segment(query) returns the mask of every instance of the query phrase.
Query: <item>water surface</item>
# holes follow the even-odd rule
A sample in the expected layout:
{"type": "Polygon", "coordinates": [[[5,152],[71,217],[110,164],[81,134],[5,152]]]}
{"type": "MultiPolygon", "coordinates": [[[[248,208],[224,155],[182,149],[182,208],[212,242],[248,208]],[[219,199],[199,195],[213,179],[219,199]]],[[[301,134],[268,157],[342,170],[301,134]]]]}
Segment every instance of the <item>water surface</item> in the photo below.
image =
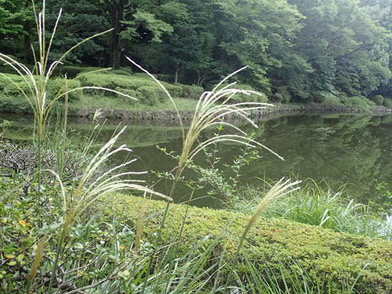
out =
{"type": "MultiPolygon", "coordinates": [[[[265,151],[261,152],[262,157],[241,170],[241,181],[243,185],[254,185],[262,183],[261,179],[269,181],[289,176],[305,180],[310,178],[320,183],[326,183],[332,189],[336,191],[343,189],[345,197],[378,207],[392,208],[392,196],[387,191],[392,189],[392,116],[310,115],[274,119],[260,124],[258,129],[254,130],[256,139],[271,148],[285,158],[285,162],[265,151]]],[[[176,127],[165,127],[157,125],[130,125],[121,140],[133,148],[133,155],[139,159],[133,166],[135,170],[155,170],[164,171],[171,170],[176,163],[157,149],[156,144],[178,153],[181,147],[181,130],[176,127]]],[[[21,140],[29,140],[31,136],[31,118],[2,116],[1,118],[13,121],[13,126],[3,131],[5,137],[21,140]]],[[[231,144],[224,144],[219,147],[219,152],[215,155],[222,158],[220,165],[229,178],[230,172],[225,163],[230,163],[241,151],[241,147],[231,144]]],[[[81,142],[90,132],[92,125],[75,121],[70,121],[70,137],[76,142],[81,142]]],[[[222,195],[204,197],[208,191],[198,191],[197,197],[203,197],[194,203],[203,206],[222,207],[222,195]]],[[[98,140],[102,142],[108,139],[116,128],[116,124],[106,124],[98,140]]],[[[180,202],[188,200],[189,191],[180,186],[175,199],[180,202]]],[[[155,187],[167,192],[169,184],[164,182],[155,187]]],[[[148,178],[150,184],[157,180],[151,174],[148,178]]],[[[207,164],[200,157],[198,161],[202,166],[207,164]]],[[[117,162],[125,158],[117,158],[117,162]]]]}

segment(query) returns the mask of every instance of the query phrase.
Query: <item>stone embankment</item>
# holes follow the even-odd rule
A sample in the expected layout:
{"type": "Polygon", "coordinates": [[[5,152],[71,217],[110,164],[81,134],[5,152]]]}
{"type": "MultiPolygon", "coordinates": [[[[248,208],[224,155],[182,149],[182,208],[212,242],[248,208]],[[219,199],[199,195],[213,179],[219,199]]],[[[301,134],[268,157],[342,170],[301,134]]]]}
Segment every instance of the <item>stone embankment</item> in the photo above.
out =
{"type": "MultiPolygon", "coordinates": [[[[256,121],[262,121],[277,117],[311,113],[309,114],[326,113],[346,113],[348,114],[369,113],[377,115],[388,114],[392,114],[392,110],[381,106],[376,107],[369,111],[362,110],[357,108],[344,106],[334,105],[312,104],[287,104],[275,104],[274,106],[259,110],[252,111],[249,115],[250,118],[256,121]]],[[[111,120],[133,122],[161,122],[167,124],[178,124],[178,116],[176,112],[172,110],[152,111],[137,111],[115,110],[100,110],[100,118],[111,120]]],[[[89,109],[87,110],[80,110],[72,113],[72,116],[82,118],[93,118],[97,110],[93,109],[89,109]]],[[[182,120],[185,124],[189,123],[193,116],[193,112],[189,111],[180,111],[180,113],[182,120]]],[[[241,117],[237,114],[233,113],[225,117],[225,120],[230,121],[240,121],[241,117]]]]}

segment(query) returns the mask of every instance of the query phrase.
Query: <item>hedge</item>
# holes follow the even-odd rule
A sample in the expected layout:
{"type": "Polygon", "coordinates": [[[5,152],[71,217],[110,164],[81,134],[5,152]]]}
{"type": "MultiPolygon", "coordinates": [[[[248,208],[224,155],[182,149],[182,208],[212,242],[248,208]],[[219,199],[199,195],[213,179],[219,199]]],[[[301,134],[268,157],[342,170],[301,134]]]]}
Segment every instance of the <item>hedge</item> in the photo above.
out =
{"type": "MultiPolygon", "coordinates": [[[[238,255],[237,252],[239,240],[249,218],[248,215],[220,210],[190,207],[172,204],[164,228],[161,232],[162,244],[173,241],[180,229],[183,217],[187,210],[188,216],[179,248],[178,255],[191,248],[199,240],[218,240],[224,236],[221,242],[221,249],[225,251],[224,260],[230,270],[226,273],[229,280],[233,269],[239,276],[247,274],[249,267],[244,265],[244,261],[251,262],[261,271],[274,269],[281,270],[281,264],[285,262],[288,272],[293,272],[299,268],[305,272],[312,281],[317,281],[326,293],[339,293],[347,285],[355,285],[354,290],[359,293],[392,293],[392,242],[388,241],[347,234],[339,233],[313,226],[305,225],[278,219],[262,219],[257,222],[248,235],[244,246],[238,255]]],[[[108,196],[105,200],[105,212],[109,215],[115,215],[126,221],[135,221],[141,211],[146,211],[145,236],[146,241],[154,242],[166,203],[117,194],[108,196]]]]}
{"type": "MultiPolygon", "coordinates": [[[[140,88],[149,87],[149,93],[153,91],[161,97],[152,100],[159,100],[167,99],[166,95],[159,85],[150,77],[145,74],[138,73],[130,75],[121,74],[111,71],[102,71],[104,72],[81,73],[77,78],[83,86],[93,86],[102,87],[115,90],[122,92],[133,91],[137,91],[141,93],[146,91],[140,88]]],[[[193,85],[172,84],[164,82],[162,83],[173,97],[194,99],[198,99],[203,92],[203,88],[193,85]]],[[[89,90],[88,93],[95,95],[95,94],[113,96],[111,92],[93,90],[89,90]]],[[[146,104],[151,104],[151,98],[145,96],[140,100],[146,101],[146,104]]]]}
{"type": "MultiPolygon", "coordinates": [[[[32,93],[29,86],[19,75],[11,74],[0,75],[0,91],[1,96],[8,97],[24,97],[20,90],[21,89],[28,94],[32,93]]],[[[50,79],[47,87],[49,99],[53,98],[59,94],[72,89],[79,88],[81,85],[79,81],[71,79],[67,79],[67,83],[68,89],[65,88],[66,80],[65,78],[54,78],[50,79]]],[[[69,99],[74,100],[79,99],[82,94],[82,91],[77,91],[69,93],[69,99]]],[[[38,79],[38,76],[35,77],[38,79]]]]}

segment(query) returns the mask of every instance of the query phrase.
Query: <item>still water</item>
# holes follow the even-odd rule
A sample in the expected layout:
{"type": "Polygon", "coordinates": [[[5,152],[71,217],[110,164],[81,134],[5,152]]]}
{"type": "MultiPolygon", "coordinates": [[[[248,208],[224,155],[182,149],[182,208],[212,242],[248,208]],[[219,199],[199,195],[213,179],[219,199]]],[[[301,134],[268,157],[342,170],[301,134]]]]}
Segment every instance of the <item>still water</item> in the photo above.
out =
{"type": "MultiPolygon", "coordinates": [[[[274,119],[260,123],[258,129],[248,131],[253,131],[257,140],[269,147],[285,158],[285,162],[265,151],[261,151],[261,157],[241,170],[241,184],[246,185],[261,185],[264,180],[273,181],[283,177],[289,177],[305,180],[310,178],[336,191],[344,190],[343,197],[354,199],[359,202],[389,209],[392,207],[392,184],[392,116],[310,115],[274,119]]],[[[166,127],[150,125],[130,125],[121,139],[121,143],[125,143],[135,151],[131,155],[139,159],[133,166],[133,170],[146,170],[169,171],[175,166],[175,162],[157,149],[156,145],[178,153],[181,147],[181,130],[176,127],[166,127]]],[[[12,121],[12,126],[4,130],[4,136],[18,140],[28,140],[31,133],[31,118],[0,117],[12,121]]],[[[230,166],[234,158],[240,154],[241,147],[230,144],[220,145],[216,156],[221,157],[220,168],[230,177],[230,166]]],[[[70,137],[79,143],[90,131],[93,125],[75,121],[70,123],[70,137]]],[[[198,191],[196,205],[218,207],[222,205],[222,195],[204,197],[208,191],[198,191]]],[[[102,142],[108,139],[116,128],[116,124],[106,124],[98,140],[102,142]]],[[[188,200],[189,191],[180,186],[176,194],[176,200],[180,202],[188,200]]],[[[167,192],[169,184],[163,181],[156,188],[167,192]]],[[[155,183],[156,177],[150,174],[147,178],[149,183],[155,183]]],[[[206,166],[205,160],[198,158],[199,164],[206,166]]],[[[117,162],[125,159],[116,157],[117,162]]],[[[195,178],[195,175],[188,175],[195,178]]]]}

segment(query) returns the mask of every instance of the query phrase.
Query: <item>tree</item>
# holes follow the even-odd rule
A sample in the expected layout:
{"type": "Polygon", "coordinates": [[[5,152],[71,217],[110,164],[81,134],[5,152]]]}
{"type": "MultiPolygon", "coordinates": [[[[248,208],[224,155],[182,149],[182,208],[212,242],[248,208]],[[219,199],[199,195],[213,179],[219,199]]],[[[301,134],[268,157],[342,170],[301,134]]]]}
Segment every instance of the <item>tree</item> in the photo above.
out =
{"type": "Polygon", "coordinates": [[[387,64],[388,56],[387,42],[389,37],[387,31],[370,17],[366,10],[361,8],[357,0],[333,0],[329,1],[297,0],[289,0],[307,17],[304,21],[304,27],[298,37],[296,44],[297,51],[302,53],[314,70],[307,76],[311,82],[310,88],[315,92],[320,91],[326,91],[334,93],[343,92],[350,96],[363,95],[368,95],[377,89],[391,74],[387,64]]]}
{"type": "Polygon", "coordinates": [[[32,12],[31,1],[27,0],[0,0],[0,39],[2,40],[0,48],[3,52],[8,52],[18,57],[22,57],[28,60],[31,51],[30,48],[30,38],[31,32],[34,27],[33,22],[34,17],[32,12]]]}
{"type": "MultiPolygon", "coordinates": [[[[99,0],[68,0],[60,2],[56,0],[47,0],[47,6],[50,13],[48,17],[50,24],[49,28],[53,28],[60,9],[63,9],[62,17],[58,27],[57,38],[54,39],[53,48],[53,53],[55,56],[62,53],[66,49],[70,48],[79,42],[97,33],[102,32],[110,28],[110,24],[105,15],[102,15],[102,11],[98,4],[99,0]]],[[[98,66],[106,66],[107,62],[107,45],[103,38],[96,38],[89,41],[68,56],[67,62],[80,64],[80,63],[98,66]]]]}

